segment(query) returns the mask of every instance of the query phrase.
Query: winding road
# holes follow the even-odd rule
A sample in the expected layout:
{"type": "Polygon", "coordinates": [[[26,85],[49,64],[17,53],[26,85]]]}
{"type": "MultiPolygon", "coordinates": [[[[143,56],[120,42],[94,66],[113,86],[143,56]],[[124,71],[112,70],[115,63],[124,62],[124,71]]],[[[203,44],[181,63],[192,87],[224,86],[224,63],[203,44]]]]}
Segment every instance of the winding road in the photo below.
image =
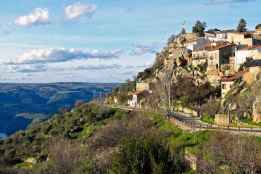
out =
{"type": "MultiPolygon", "coordinates": [[[[245,134],[257,136],[261,137],[261,128],[244,127],[240,127],[222,126],[209,124],[201,121],[200,118],[191,116],[190,115],[178,112],[172,112],[171,116],[169,118],[170,122],[174,124],[184,130],[193,131],[211,130],[218,131],[228,132],[238,134],[245,134]]],[[[108,107],[131,111],[144,111],[141,109],[128,107],[126,106],[121,106],[117,105],[119,106],[110,106],[108,107]]]]}
{"type": "Polygon", "coordinates": [[[183,113],[173,112],[171,116],[170,121],[178,126],[183,129],[192,131],[209,130],[223,131],[241,134],[248,134],[257,136],[261,136],[261,128],[243,127],[238,127],[224,126],[214,125],[203,122],[197,117],[193,117],[189,115],[183,113]]]}

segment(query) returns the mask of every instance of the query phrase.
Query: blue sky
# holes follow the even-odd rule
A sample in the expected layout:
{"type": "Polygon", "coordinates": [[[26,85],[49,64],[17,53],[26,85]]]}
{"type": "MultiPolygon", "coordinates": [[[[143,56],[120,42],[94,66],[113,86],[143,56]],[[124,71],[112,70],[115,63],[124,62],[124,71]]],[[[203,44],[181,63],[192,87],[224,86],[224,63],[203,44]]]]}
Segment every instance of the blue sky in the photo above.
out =
{"type": "Polygon", "coordinates": [[[261,5],[260,0],[167,0],[134,0],[130,1],[124,0],[61,0],[57,1],[51,0],[10,0],[1,3],[0,10],[0,82],[62,82],[73,81],[96,82],[121,82],[132,77],[138,72],[151,65],[155,58],[154,54],[163,46],[170,35],[179,32],[184,22],[188,32],[197,19],[207,22],[209,28],[215,27],[224,29],[235,28],[240,18],[244,18],[247,20],[249,29],[253,29],[256,24],[261,23],[260,9],[261,5]]]}

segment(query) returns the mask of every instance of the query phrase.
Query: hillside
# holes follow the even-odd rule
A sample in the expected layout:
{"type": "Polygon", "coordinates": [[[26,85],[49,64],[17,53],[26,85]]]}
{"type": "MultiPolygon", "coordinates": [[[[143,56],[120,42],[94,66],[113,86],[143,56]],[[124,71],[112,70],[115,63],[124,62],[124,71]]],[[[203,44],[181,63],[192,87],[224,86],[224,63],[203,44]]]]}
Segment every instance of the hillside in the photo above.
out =
{"type": "Polygon", "coordinates": [[[192,52],[190,51],[181,44],[181,37],[177,37],[174,41],[169,42],[156,56],[154,64],[150,67],[139,73],[135,79],[113,91],[110,98],[108,98],[107,102],[112,104],[116,102],[112,99],[116,98],[118,103],[124,105],[128,105],[128,101],[131,100],[136,91],[138,93],[146,90],[151,91],[149,95],[143,96],[138,96],[139,100],[139,107],[160,110],[177,110],[180,108],[184,108],[200,114],[203,110],[202,106],[210,101],[210,100],[219,99],[221,95],[221,90],[219,86],[211,84],[207,76],[207,64],[203,63],[196,66],[192,65],[192,52]],[[147,86],[149,87],[143,89],[143,85],[147,86]]]}
{"type": "MultiPolygon", "coordinates": [[[[225,125],[243,126],[258,126],[261,121],[260,103],[260,92],[258,92],[260,84],[261,65],[259,45],[249,46],[239,44],[235,44],[225,37],[228,35],[244,35],[244,33],[239,33],[223,31],[218,31],[217,35],[221,33],[225,36],[221,41],[209,40],[210,36],[200,37],[195,33],[184,33],[170,38],[166,45],[156,56],[154,64],[150,67],[139,73],[135,79],[120,87],[114,90],[111,95],[106,101],[107,103],[124,105],[136,108],[143,108],[157,110],[163,110],[168,112],[175,111],[182,112],[191,116],[195,116],[200,117],[202,121],[214,124],[215,118],[222,117],[230,119],[225,125]],[[248,55],[254,57],[246,57],[242,63],[235,63],[237,59],[241,58],[246,50],[250,52],[255,51],[256,55],[248,55]],[[247,125],[244,124],[247,120],[247,125]]],[[[205,34],[214,34],[205,32],[205,34]]],[[[222,121],[217,124],[223,124],[222,121]]]]}
{"type": "MultiPolygon", "coordinates": [[[[53,173],[57,173],[68,170],[76,170],[77,166],[81,166],[80,170],[87,170],[91,173],[95,172],[104,173],[108,169],[121,173],[127,170],[129,166],[119,166],[125,158],[124,153],[131,153],[132,149],[128,152],[124,147],[132,148],[137,142],[141,149],[145,148],[150,151],[154,156],[149,157],[146,151],[140,157],[146,155],[148,160],[146,165],[150,166],[151,170],[174,171],[185,171],[186,169],[181,166],[185,165],[182,161],[182,150],[178,156],[172,156],[170,151],[164,144],[166,143],[164,139],[173,138],[182,136],[180,130],[173,128],[173,132],[167,133],[164,129],[167,124],[157,115],[150,117],[146,114],[142,115],[132,112],[127,112],[116,109],[112,109],[99,106],[95,104],[84,104],[73,109],[71,112],[67,112],[62,115],[57,115],[45,122],[35,125],[24,132],[17,133],[6,140],[1,142],[0,149],[0,164],[6,167],[15,165],[25,169],[36,162],[40,168],[34,168],[34,170],[40,170],[44,173],[48,171],[53,173]],[[164,167],[159,164],[167,160],[170,160],[168,165],[164,167]],[[151,165],[149,160],[157,160],[157,164],[151,165]],[[79,162],[80,158],[82,162],[89,160],[84,166],[79,162]],[[174,158],[181,162],[174,163],[174,158]],[[46,159],[54,159],[53,163],[49,161],[46,159]],[[58,167],[65,164],[64,169],[58,167]],[[115,159],[112,164],[110,159],[115,159]],[[158,139],[152,138],[155,136],[160,138],[158,139]],[[86,156],[80,156],[81,152],[86,156]],[[64,157],[60,156],[64,153],[64,157]]],[[[129,162],[130,166],[141,165],[134,170],[147,170],[140,164],[138,160],[136,164],[129,162]]],[[[192,137],[187,137],[191,140],[180,141],[181,145],[177,144],[177,148],[182,146],[185,143],[191,144],[192,137]]],[[[135,156],[130,156],[129,160],[135,156]]]]}
{"type": "Polygon", "coordinates": [[[0,133],[11,134],[20,129],[26,128],[29,123],[33,120],[41,119],[45,119],[57,112],[62,108],[69,108],[73,106],[76,101],[83,101],[87,102],[93,99],[111,91],[117,84],[102,84],[80,83],[66,83],[44,84],[3,84],[3,82],[0,86],[0,133]]]}
{"type": "Polygon", "coordinates": [[[122,174],[133,173],[166,173],[193,173],[193,166],[197,163],[197,173],[205,173],[207,172],[220,173],[237,170],[242,172],[253,171],[254,173],[261,171],[260,155],[261,150],[260,141],[253,137],[248,137],[212,132],[203,132],[191,133],[180,130],[172,124],[162,115],[158,113],[127,111],[105,107],[92,103],[87,104],[82,104],[70,111],[62,114],[57,114],[47,121],[35,124],[34,126],[24,131],[16,133],[4,141],[0,141],[0,173],[19,174],[28,173],[47,174],[45,173],[55,174],[59,173],[63,174],[116,173],[122,174]],[[231,153],[240,155],[240,159],[236,156],[227,156],[227,150],[231,153]],[[248,148],[247,154],[236,147],[248,148]],[[242,163],[244,163],[244,168],[239,168],[242,163]],[[195,161],[191,161],[187,159],[198,159],[195,161]],[[220,165],[227,166],[226,168],[220,167],[220,165]],[[254,166],[251,160],[255,161],[254,166]],[[216,152],[215,149],[221,149],[216,152]]]}
{"type": "MultiPolygon", "coordinates": [[[[152,67],[146,69],[138,74],[136,78],[116,88],[100,102],[79,103],[72,108],[56,114],[47,120],[40,122],[36,122],[27,129],[16,133],[5,140],[0,141],[0,173],[19,174],[27,173],[46,174],[104,174],[145,174],[158,173],[167,174],[171,173],[198,174],[257,174],[261,173],[261,142],[259,137],[241,133],[240,126],[238,131],[230,131],[229,126],[236,127],[244,121],[259,128],[259,117],[254,117],[260,113],[259,101],[260,91],[260,66],[247,66],[254,62],[250,59],[237,70],[229,67],[227,60],[234,54],[235,44],[226,42],[215,42],[200,49],[192,51],[185,46],[191,37],[196,40],[200,37],[194,33],[186,33],[170,39],[166,46],[156,56],[156,60],[152,67]],[[216,120],[221,114],[228,122],[215,130],[190,128],[191,129],[178,128],[176,125],[179,120],[174,119],[177,112],[182,112],[186,119],[196,119],[204,125],[214,124],[219,125],[216,120]],[[218,61],[213,64],[209,63],[215,56],[218,61]],[[229,74],[228,70],[233,70],[233,74],[229,74]]],[[[60,100],[67,101],[67,95],[74,96],[76,89],[68,91],[60,91],[48,99],[48,104],[55,105],[60,100]]]]}

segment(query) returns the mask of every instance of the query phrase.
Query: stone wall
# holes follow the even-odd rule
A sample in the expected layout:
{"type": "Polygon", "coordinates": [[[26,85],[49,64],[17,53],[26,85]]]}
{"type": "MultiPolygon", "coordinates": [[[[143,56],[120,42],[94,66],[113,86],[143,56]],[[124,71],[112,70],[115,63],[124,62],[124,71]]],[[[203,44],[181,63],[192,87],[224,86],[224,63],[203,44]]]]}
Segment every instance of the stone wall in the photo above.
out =
{"type": "Polygon", "coordinates": [[[223,126],[229,126],[230,122],[230,119],[228,115],[224,114],[216,114],[215,117],[215,124],[223,126]]]}
{"type": "Polygon", "coordinates": [[[139,92],[146,90],[150,90],[150,84],[149,83],[141,82],[139,83],[137,83],[136,86],[136,91],[139,92]]]}
{"type": "Polygon", "coordinates": [[[174,108],[175,111],[187,114],[195,117],[198,116],[197,111],[194,110],[186,107],[179,106],[179,107],[174,108]]]}

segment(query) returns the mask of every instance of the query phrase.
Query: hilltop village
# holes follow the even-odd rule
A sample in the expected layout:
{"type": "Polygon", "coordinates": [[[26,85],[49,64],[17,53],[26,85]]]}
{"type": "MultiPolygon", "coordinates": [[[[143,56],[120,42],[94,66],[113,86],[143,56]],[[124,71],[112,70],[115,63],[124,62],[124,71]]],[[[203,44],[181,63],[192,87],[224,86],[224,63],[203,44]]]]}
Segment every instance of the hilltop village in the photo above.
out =
{"type": "Polygon", "coordinates": [[[212,29],[205,32],[206,24],[198,21],[193,28],[193,33],[187,33],[183,27],[180,34],[170,37],[167,46],[162,49],[156,56],[156,60],[153,66],[138,74],[134,81],[129,81],[127,85],[116,90],[108,99],[108,103],[127,105],[134,108],[143,108],[162,109],[170,111],[179,111],[194,116],[202,117],[208,115],[216,124],[228,125],[235,121],[247,119],[257,123],[261,122],[261,92],[260,88],[261,82],[261,24],[257,25],[253,31],[246,30],[246,21],[242,18],[236,30],[226,30],[212,29]],[[206,109],[211,110],[206,112],[206,109]]]}
{"type": "Polygon", "coordinates": [[[0,140],[0,173],[17,174],[127,174],[167,174],[171,173],[198,174],[261,174],[261,147],[260,143],[261,129],[261,72],[261,25],[257,25],[255,31],[246,31],[246,22],[242,19],[236,30],[220,30],[216,29],[205,31],[206,25],[199,21],[194,25],[192,34],[183,29],[181,33],[175,36],[171,36],[166,46],[156,56],[155,63],[150,67],[139,73],[135,79],[123,84],[106,97],[95,100],[88,103],[76,102],[74,107],[69,110],[62,110],[47,120],[31,124],[27,130],[17,132],[4,140],[0,140]],[[197,123],[196,127],[189,123],[197,123]]]}

